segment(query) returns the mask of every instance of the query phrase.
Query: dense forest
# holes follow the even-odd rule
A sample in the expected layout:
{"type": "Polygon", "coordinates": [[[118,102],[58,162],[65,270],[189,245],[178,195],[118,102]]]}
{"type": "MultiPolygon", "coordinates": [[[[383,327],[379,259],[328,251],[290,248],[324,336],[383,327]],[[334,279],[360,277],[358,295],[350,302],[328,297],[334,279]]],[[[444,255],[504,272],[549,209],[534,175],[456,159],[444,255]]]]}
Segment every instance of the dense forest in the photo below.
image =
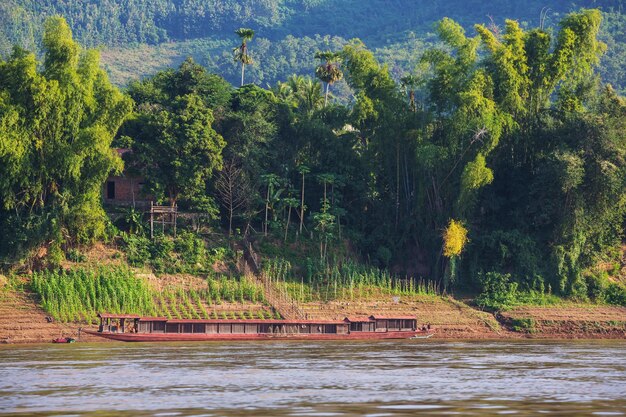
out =
{"type": "MultiPolygon", "coordinates": [[[[106,217],[101,204],[101,186],[110,173],[132,168],[145,178],[145,190],[163,203],[176,204],[184,210],[205,213],[215,226],[236,239],[251,232],[286,242],[312,241],[318,249],[317,258],[324,263],[338,262],[334,254],[347,241],[363,262],[435,283],[442,290],[465,288],[505,297],[519,290],[625,304],[626,290],[614,278],[619,272],[626,211],[626,102],[611,86],[604,84],[596,72],[608,47],[598,39],[603,15],[597,10],[584,10],[566,15],[554,28],[528,27],[509,19],[500,27],[477,24],[470,33],[447,17],[436,25],[437,42],[418,59],[416,68],[397,79],[358,38],[338,49],[317,51],[311,77],[293,75],[267,88],[247,83],[255,39],[253,30],[241,29],[233,36],[234,56],[243,85],[238,88],[191,59],[129,85],[122,94],[99,66],[98,52],[80,47],[63,17],[46,19],[41,45],[43,59],[17,46],[0,64],[0,256],[5,266],[22,261],[45,246],[49,263],[59,262],[74,246],[116,237],[119,232],[106,217]],[[344,105],[329,98],[342,80],[355,99],[344,105]],[[111,147],[132,149],[123,162],[111,147]]],[[[126,233],[141,233],[131,226],[126,233]]]]}
{"type": "MultiPolygon", "coordinates": [[[[603,56],[599,71],[604,79],[622,94],[626,88],[623,63],[626,59],[626,21],[621,0],[533,1],[518,2],[506,0],[484,1],[453,0],[418,3],[407,0],[338,1],[316,0],[204,0],[87,0],[71,1],[49,0],[4,0],[0,6],[0,54],[8,55],[14,43],[31,50],[40,46],[44,18],[57,14],[66,18],[77,40],[88,47],[104,47],[103,61],[114,82],[120,85],[170,66],[178,66],[189,54],[199,63],[233,83],[237,83],[237,67],[233,65],[230,53],[234,30],[241,26],[251,27],[257,33],[253,54],[257,64],[249,68],[250,81],[265,87],[285,80],[290,74],[313,75],[311,69],[315,63],[313,56],[316,50],[341,49],[351,38],[359,38],[374,52],[376,57],[388,64],[393,77],[397,82],[404,72],[413,70],[423,52],[438,42],[435,23],[444,17],[452,18],[472,34],[475,22],[502,28],[506,18],[518,20],[522,28],[543,27],[549,31],[556,30],[558,22],[568,13],[586,7],[600,8],[605,15],[599,36],[609,47],[608,53],[603,56]]],[[[338,95],[345,98],[351,95],[347,88],[340,82],[338,95]]]]}

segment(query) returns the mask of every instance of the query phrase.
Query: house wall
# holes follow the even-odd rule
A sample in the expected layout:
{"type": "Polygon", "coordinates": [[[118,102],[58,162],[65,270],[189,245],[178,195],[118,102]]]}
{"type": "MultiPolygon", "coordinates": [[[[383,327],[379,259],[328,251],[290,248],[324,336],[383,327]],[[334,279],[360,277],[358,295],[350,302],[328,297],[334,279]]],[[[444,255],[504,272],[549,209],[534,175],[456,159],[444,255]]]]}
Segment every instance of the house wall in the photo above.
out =
{"type": "Polygon", "coordinates": [[[143,181],[143,177],[110,176],[103,185],[102,190],[103,199],[105,204],[118,205],[148,205],[152,199],[151,196],[142,195],[141,190],[143,181]]]}

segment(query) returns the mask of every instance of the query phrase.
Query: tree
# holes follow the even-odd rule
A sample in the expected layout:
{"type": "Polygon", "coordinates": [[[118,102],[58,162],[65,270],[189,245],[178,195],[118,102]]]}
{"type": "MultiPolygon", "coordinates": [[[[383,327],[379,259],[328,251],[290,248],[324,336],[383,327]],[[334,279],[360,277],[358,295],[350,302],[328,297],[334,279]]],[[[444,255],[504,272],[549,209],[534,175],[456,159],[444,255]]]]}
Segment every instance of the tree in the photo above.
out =
{"type": "Polygon", "coordinates": [[[148,191],[159,198],[166,197],[172,207],[181,198],[189,200],[197,196],[205,194],[206,182],[212,175],[214,171],[222,168],[222,151],[225,146],[224,139],[211,128],[214,119],[211,110],[205,106],[201,98],[193,94],[175,97],[168,107],[147,104],[139,108],[140,113],[128,128],[133,136],[132,156],[145,179],[148,191]]]}
{"type": "Polygon", "coordinates": [[[266,183],[265,215],[264,228],[264,235],[267,236],[268,230],[268,213],[274,199],[274,193],[275,189],[279,184],[279,177],[274,174],[266,174],[262,176],[263,183],[266,183]]]}
{"type": "Polygon", "coordinates": [[[100,69],[98,52],[91,50],[84,51],[72,38],[71,30],[63,18],[56,17],[46,20],[43,39],[44,63],[39,66],[34,55],[17,47],[6,61],[0,62],[0,227],[3,237],[0,241],[0,258],[8,257],[19,258],[28,250],[41,244],[48,246],[48,254],[58,261],[64,244],[87,243],[103,236],[105,229],[105,216],[101,206],[101,186],[109,174],[121,171],[122,161],[110,147],[114,136],[131,109],[131,101],[110,84],[104,71],[100,69]]]}
{"type": "Polygon", "coordinates": [[[325,51],[327,52],[318,52],[315,54],[315,58],[320,60],[321,64],[316,69],[315,74],[322,82],[326,83],[324,106],[325,107],[328,101],[329,87],[336,82],[343,78],[343,74],[338,65],[341,57],[341,54],[337,52],[325,51]]]}
{"type": "Polygon", "coordinates": [[[297,168],[299,173],[301,174],[301,191],[300,214],[300,218],[299,233],[301,236],[304,222],[305,200],[305,174],[309,173],[310,169],[306,165],[300,164],[297,168]]]}
{"type": "Polygon", "coordinates": [[[420,85],[422,80],[416,76],[412,74],[407,74],[401,78],[401,85],[407,90],[407,94],[409,98],[409,106],[412,112],[416,112],[417,108],[415,98],[415,89],[420,85]]]}
{"type": "Polygon", "coordinates": [[[248,207],[254,194],[251,184],[244,171],[238,164],[231,160],[224,161],[223,168],[219,171],[215,185],[219,197],[225,209],[227,210],[229,219],[229,235],[232,235],[233,218],[237,212],[248,207]]]}
{"type": "Polygon", "coordinates": [[[284,199],[283,198],[283,202],[287,207],[288,212],[286,225],[285,228],[285,232],[284,241],[286,244],[287,240],[290,223],[292,209],[298,205],[298,200],[292,197],[288,197],[284,199]]]}
{"type": "Polygon", "coordinates": [[[238,28],[235,32],[240,38],[241,42],[240,46],[233,49],[234,57],[235,62],[241,62],[241,86],[245,85],[244,84],[244,79],[245,65],[249,65],[253,64],[253,58],[249,55],[247,43],[253,39],[255,33],[254,30],[247,28],[238,28]]]}

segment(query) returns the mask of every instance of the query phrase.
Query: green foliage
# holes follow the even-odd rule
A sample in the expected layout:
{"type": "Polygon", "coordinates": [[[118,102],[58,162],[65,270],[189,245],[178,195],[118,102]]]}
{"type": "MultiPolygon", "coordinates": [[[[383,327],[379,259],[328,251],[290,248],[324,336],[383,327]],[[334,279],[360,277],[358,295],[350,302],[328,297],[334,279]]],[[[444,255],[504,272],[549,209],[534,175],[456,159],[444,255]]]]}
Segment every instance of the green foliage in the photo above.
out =
{"type": "Polygon", "coordinates": [[[135,113],[122,127],[120,140],[130,138],[131,150],[129,164],[146,179],[145,191],[160,200],[167,199],[172,206],[182,199],[187,206],[215,215],[216,210],[211,198],[206,195],[207,180],[222,167],[222,151],[225,145],[223,138],[212,127],[214,120],[213,110],[219,110],[229,101],[232,88],[221,78],[208,73],[205,69],[188,58],[176,71],[170,70],[161,72],[139,83],[133,83],[128,91],[138,104],[135,113]]]}
{"type": "Polygon", "coordinates": [[[64,271],[53,271],[49,270],[33,273],[31,287],[39,295],[43,309],[57,320],[66,322],[73,321],[93,321],[99,312],[151,315],[155,312],[154,295],[153,291],[142,279],[135,277],[128,268],[101,268],[93,270],[79,269],[64,271]]]}
{"type": "Polygon", "coordinates": [[[139,267],[149,266],[157,273],[198,273],[211,270],[211,265],[217,261],[228,261],[232,254],[222,247],[207,249],[205,242],[202,238],[193,233],[187,231],[183,231],[175,238],[157,233],[153,239],[138,235],[122,234],[124,245],[123,249],[126,255],[127,262],[132,266],[139,267]]]}
{"type": "Polygon", "coordinates": [[[479,277],[482,291],[475,301],[479,306],[493,310],[499,310],[506,306],[512,305],[516,301],[518,288],[518,284],[512,281],[510,274],[503,274],[495,272],[490,272],[484,273],[480,272],[479,277]]]}
{"type": "Polygon", "coordinates": [[[607,287],[605,291],[604,297],[607,303],[622,306],[626,306],[626,288],[622,285],[615,283],[610,283],[607,287]]]}
{"type": "Polygon", "coordinates": [[[110,148],[114,135],[130,111],[131,101],[110,84],[104,71],[99,68],[99,56],[95,50],[83,50],[73,41],[71,31],[64,19],[57,17],[46,20],[43,42],[44,61],[41,66],[33,55],[17,47],[6,61],[0,61],[0,227],[3,231],[3,238],[0,244],[0,258],[19,259],[35,246],[42,245],[49,246],[50,260],[56,264],[62,256],[61,246],[65,244],[88,243],[105,236],[105,218],[100,201],[101,185],[110,173],[119,171],[122,166],[121,160],[110,148]]]}
{"type": "Polygon", "coordinates": [[[531,318],[517,318],[511,320],[511,325],[514,331],[519,332],[534,333],[536,329],[536,323],[535,319],[531,318]]]}
{"type": "Polygon", "coordinates": [[[263,288],[246,277],[229,277],[222,275],[210,274],[207,280],[208,290],[202,294],[205,300],[210,303],[220,303],[225,301],[230,302],[249,302],[266,304],[263,288]]]}
{"type": "MultiPolygon", "coordinates": [[[[619,264],[626,211],[626,103],[596,76],[605,50],[602,29],[601,12],[584,10],[554,17],[552,27],[508,19],[501,30],[495,24],[470,27],[468,17],[441,20],[427,42],[410,33],[369,50],[359,39],[281,37],[274,39],[254,38],[255,65],[248,77],[261,85],[294,67],[297,74],[269,90],[250,83],[237,89],[191,60],[130,85],[128,92],[138,105],[116,140],[116,145],[132,147],[126,171],[144,176],[147,190],[158,199],[218,217],[213,197],[219,192],[233,237],[263,232],[263,245],[285,242],[273,254],[293,261],[293,272],[271,271],[287,289],[310,299],[330,299],[377,292],[414,291],[420,283],[370,271],[344,270],[343,252],[355,253],[377,265],[430,277],[427,286],[481,290],[481,303],[494,309],[518,303],[553,303],[555,295],[604,303],[608,294],[621,299],[610,277],[589,275],[598,263],[619,264]],[[236,211],[225,196],[225,181],[213,181],[215,171],[224,180],[228,170],[222,159],[238,170],[234,183],[244,201],[236,211]],[[350,99],[323,106],[323,82],[337,95],[350,99]],[[302,263],[297,258],[314,257],[319,243],[319,260],[302,263]],[[450,233],[450,218],[463,225],[454,233],[450,233]],[[320,82],[300,74],[312,75],[317,65],[320,82]],[[408,54],[398,44],[412,45],[408,54]]],[[[42,45],[49,51],[39,72],[34,56],[18,49],[0,67],[3,91],[0,95],[0,227],[11,231],[0,243],[3,253],[32,244],[30,236],[44,236],[49,259],[60,262],[69,242],[88,241],[105,233],[98,196],[103,178],[120,164],[108,141],[126,115],[128,101],[109,87],[94,87],[100,79],[95,53],[80,53],[65,24],[50,22],[42,45]]],[[[237,257],[221,242],[215,251],[191,233],[148,241],[141,237],[141,220],[130,210],[126,217],[131,235],[124,236],[129,262],[164,272],[207,272],[216,260],[237,257]]],[[[270,1],[242,6],[248,19],[241,22],[271,37],[270,22],[302,22],[331,3],[278,3],[270,1]],[[282,12],[263,15],[263,5],[274,5],[282,12]]],[[[183,44],[197,58],[204,47],[214,51],[207,65],[231,77],[238,68],[230,53],[233,26],[223,27],[230,41],[199,40],[183,44]]],[[[181,22],[155,20],[172,30],[198,21],[183,4],[174,9],[162,9],[163,16],[186,16],[181,22]]],[[[218,299],[241,300],[243,290],[219,279],[218,299]]],[[[245,68],[252,31],[241,30],[238,62],[245,68]]],[[[172,315],[203,314],[190,312],[196,298],[173,294],[182,300],[172,315]]],[[[236,12],[227,1],[205,20],[236,12]]],[[[381,18],[400,6],[388,4],[364,20],[381,18]]],[[[352,5],[352,14],[375,6],[348,1],[332,7],[352,5]]],[[[612,12],[610,25],[619,39],[620,12],[612,12]]],[[[339,29],[340,34],[358,32],[363,24],[339,29]]],[[[424,5],[424,16],[433,11],[424,5]]]]}

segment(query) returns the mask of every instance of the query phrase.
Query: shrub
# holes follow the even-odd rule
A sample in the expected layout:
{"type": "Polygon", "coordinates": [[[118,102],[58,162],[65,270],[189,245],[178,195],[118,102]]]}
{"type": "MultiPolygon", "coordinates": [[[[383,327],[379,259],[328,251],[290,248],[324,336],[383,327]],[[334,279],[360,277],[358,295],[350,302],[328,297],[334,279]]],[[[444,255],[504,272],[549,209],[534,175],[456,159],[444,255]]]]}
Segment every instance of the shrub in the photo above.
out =
{"type": "Polygon", "coordinates": [[[122,237],[125,244],[125,250],[127,261],[131,266],[140,267],[144,266],[151,258],[150,247],[150,240],[144,236],[123,234],[122,237]]]}
{"type": "Polygon", "coordinates": [[[66,255],[67,259],[72,262],[79,263],[79,262],[83,262],[86,260],[86,256],[83,254],[78,250],[73,248],[68,251],[66,255]]]}
{"type": "Polygon", "coordinates": [[[616,283],[610,283],[607,287],[605,291],[605,295],[604,296],[607,303],[615,305],[626,306],[626,287],[616,283]]]}
{"type": "Polygon", "coordinates": [[[535,330],[536,323],[535,319],[531,318],[520,318],[516,319],[512,319],[511,322],[514,331],[518,332],[522,332],[533,333],[536,329],[535,330]]]}
{"type": "Polygon", "coordinates": [[[499,310],[506,306],[514,303],[516,299],[518,284],[510,279],[512,275],[493,272],[479,273],[479,279],[482,289],[481,293],[476,300],[477,304],[482,307],[494,310],[499,310]]]}
{"type": "Polygon", "coordinates": [[[198,264],[201,268],[206,261],[207,252],[205,246],[204,241],[193,233],[184,231],[183,230],[174,241],[174,249],[180,256],[182,260],[190,269],[195,270],[198,264]]]}

